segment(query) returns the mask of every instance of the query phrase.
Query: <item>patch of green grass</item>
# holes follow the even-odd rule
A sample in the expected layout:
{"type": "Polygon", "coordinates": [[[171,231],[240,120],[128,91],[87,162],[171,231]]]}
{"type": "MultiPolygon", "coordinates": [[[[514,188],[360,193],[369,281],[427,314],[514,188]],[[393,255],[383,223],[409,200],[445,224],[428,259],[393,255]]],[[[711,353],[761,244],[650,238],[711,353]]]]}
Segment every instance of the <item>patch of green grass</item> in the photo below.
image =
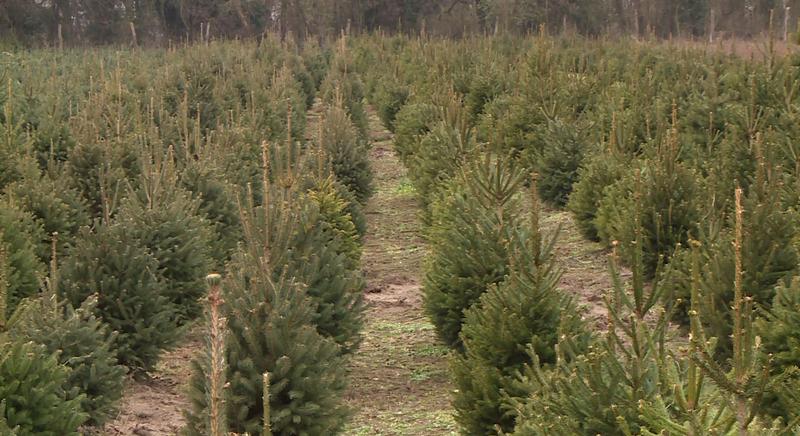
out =
{"type": "Polygon", "coordinates": [[[416,190],[414,186],[411,182],[407,177],[403,177],[398,184],[394,190],[394,194],[402,196],[416,196],[416,190]]]}
{"type": "Polygon", "coordinates": [[[374,329],[380,331],[393,334],[408,334],[425,331],[431,331],[434,329],[433,325],[428,322],[411,322],[405,323],[382,321],[380,321],[373,324],[374,329]]]}
{"type": "Polygon", "coordinates": [[[410,376],[410,380],[416,382],[420,382],[428,380],[435,376],[442,375],[445,373],[440,369],[424,368],[417,368],[412,371],[410,376]]]}
{"type": "Polygon", "coordinates": [[[444,357],[449,353],[449,349],[445,346],[436,344],[425,344],[420,347],[414,350],[413,351],[414,355],[422,357],[444,357]]]}
{"type": "Polygon", "coordinates": [[[399,198],[412,198],[416,197],[417,193],[416,189],[407,176],[404,176],[395,183],[389,183],[378,187],[376,194],[385,199],[386,200],[395,200],[399,198]]]}
{"type": "Polygon", "coordinates": [[[397,412],[384,411],[374,418],[377,423],[353,423],[354,427],[345,429],[343,434],[354,436],[384,436],[453,435],[457,435],[455,422],[451,414],[445,410],[402,410],[397,412]]]}

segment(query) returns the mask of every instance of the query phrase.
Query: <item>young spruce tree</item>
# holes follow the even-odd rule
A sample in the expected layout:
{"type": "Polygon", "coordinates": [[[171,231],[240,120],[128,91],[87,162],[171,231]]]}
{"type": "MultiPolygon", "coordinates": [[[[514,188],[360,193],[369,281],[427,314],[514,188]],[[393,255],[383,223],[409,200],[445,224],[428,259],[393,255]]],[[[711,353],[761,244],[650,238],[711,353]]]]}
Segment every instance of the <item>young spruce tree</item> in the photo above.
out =
{"type": "Polygon", "coordinates": [[[502,281],[508,272],[509,260],[514,229],[518,228],[520,217],[520,201],[519,190],[525,178],[523,173],[510,158],[499,157],[486,153],[483,157],[468,164],[452,182],[446,192],[433,207],[432,222],[429,236],[431,249],[428,259],[423,286],[425,308],[442,340],[451,347],[459,347],[461,343],[459,336],[467,310],[476,303],[489,287],[502,281]]]}
{"type": "Polygon", "coordinates": [[[532,195],[531,218],[528,226],[515,229],[509,276],[500,284],[491,286],[465,314],[465,322],[460,336],[464,349],[463,353],[456,353],[451,365],[453,377],[457,388],[454,395],[456,418],[463,434],[491,434],[498,430],[509,432],[514,429],[514,416],[508,412],[505,403],[509,397],[516,398],[523,396],[515,382],[518,374],[530,360],[529,352],[535,353],[542,364],[551,365],[556,363],[556,346],[562,334],[578,338],[580,350],[584,348],[589,336],[579,311],[570,298],[560,292],[557,287],[561,274],[553,256],[553,247],[557,234],[544,238],[539,227],[539,209],[537,187],[534,181],[531,189],[532,195]]]}
{"type": "MultiPolygon", "coordinates": [[[[276,274],[275,270],[290,270],[288,255],[278,252],[287,249],[284,241],[291,240],[297,227],[305,226],[281,199],[269,195],[264,197],[264,205],[256,207],[248,203],[242,214],[245,242],[229,266],[228,276],[223,283],[223,316],[227,320],[228,330],[225,341],[226,380],[225,409],[229,430],[263,436],[267,427],[274,435],[319,434],[334,434],[340,430],[348,413],[339,400],[346,384],[341,348],[335,341],[320,334],[315,320],[318,316],[316,300],[309,297],[304,286],[286,274],[276,274]],[[268,392],[269,405],[264,403],[264,391],[268,392]]],[[[212,405],[206,388],[209,366],[196,362],[190,392],[192,407],[187,414],[188,423],[186,433],[190,435],[205,435],[211,431],[208,417],[212,405]]],[[[264,193],[272,193],[268,175],[265,169],[264,193]]],[[[265,148],[263,162],[268,162],[265,148]]]]}
{"type": "Polygon", "coordinates": [[[96,231],[85,228],[78,234],[76,245],[70,249],[59,275],[59,293],[74,307],[78,307],[94,294],[98,299],[94,313],[119,335],[115,343],[119,361],[134,371],[148,371],[154,368],[163,349],[173,344],[178,335],[176,310],[165,294],[167,288],[159,274],[159,262],[139,239],[132,237],[129,229],[121,223],[98,224],[96,231]]]}

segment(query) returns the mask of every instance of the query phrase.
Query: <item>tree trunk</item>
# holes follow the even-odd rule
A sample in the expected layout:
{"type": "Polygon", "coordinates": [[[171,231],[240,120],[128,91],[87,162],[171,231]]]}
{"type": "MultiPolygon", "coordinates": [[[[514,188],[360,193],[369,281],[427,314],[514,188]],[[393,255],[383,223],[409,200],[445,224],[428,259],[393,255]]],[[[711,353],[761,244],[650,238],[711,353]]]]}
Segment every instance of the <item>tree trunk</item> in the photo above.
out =
{"type": "Polygon", "coordinates": [[[249,20],[245,14],[241,4],[241,0],[232,0],[232,5],[237,14],[244,29],[245,33],[249,34],[250,28],[250,24],[249,20]]]}
{"type": "Polygon", "coordinates": [[[487,17],[485,12],[481,6],[481,0],[474,0],[474,4],[476,15],[478,22],[480,30],[485,30],[487,17]]]}
{"type": "Polygon", "coordinates": [[[286,35],[287,34],[288,20],[289,0],[281,0],[280,4],[279,19],[279,29],[281,41],[285,41],[286,35]]]}

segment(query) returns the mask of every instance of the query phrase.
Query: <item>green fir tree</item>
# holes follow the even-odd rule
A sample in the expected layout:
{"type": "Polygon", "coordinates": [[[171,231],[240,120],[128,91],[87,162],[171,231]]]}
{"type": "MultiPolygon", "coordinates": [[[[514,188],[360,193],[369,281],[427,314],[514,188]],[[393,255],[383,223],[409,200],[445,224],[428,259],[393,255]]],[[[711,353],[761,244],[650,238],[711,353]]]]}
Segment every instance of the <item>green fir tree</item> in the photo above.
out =
{"type": "Polygon", "coordinates": [[[356,129],[353,125],[341,101],[337,101],[329,107],[323,117],[320,128],[321,146],[337,179],[354,193],[359,201],[364,203],[373,191],[372,182],[373,176],[369,161],[369,150],[368,143],[360,137],[356,129]]]}
{"type": "Polygon", "coordinates": [[[519,190],[525,178],[523,173],[510,158],[495,157],[487,153],[484,157],[471,163],[454,179],[449,189],[433,207],[433,215],[429,238],[430,242],[430,251],[423,284],[425,310],[430,317],[440,338],[449,346],[460,347],[459,337],[466,312],[490,286],[503,281],[508,271],[512,240],[520,219],[520,199],[519,190]]]}
{"type": "Polygon", "coordinates": [[[557,288],[561,274],[552,253],[557,234],[544,237],[539,228],[539,212],[536,185],[532,183],[533,201],[529,228],[517,228],[509,275],[501,284],[491,286],[472,307],[466,310],[464,325],[460,336],[464,351],[455,355],[451,365],[453,378],[457,387],[453,403],[456,410],[456,420],[463,434],[491,434],[499,430],[510,433],[514,428],[514,416],[508,412],[505,404],[509,399],[525,396],[516,383],[517,375],[530,361],[529,351],[535,353],[543,365],[556,364],[556,345],[563,334],[577,339],[579,349],[585,348],[589,335],[576,305],[557,288]]]}
{"type": "Polygon", "coordinates": [[[69,399],[64,389],[71,369],[59,364],[56,355],[48,353],[45,347],[29,342],[18,341],[3,337],[0,342],[0,408],[5,426],[14,430],[12,434],[22,436],[80,436],[79,428],[89,417],[81,409],[82,395],[69,399]]]}
{"type": "Polygon", "coordinates": [[[166,295],[167,287],[159,274],[159,262],[139,239],[131,237],[130,230],[122,223],[101,224],[94,232],[85,227],[79,234],[75,246],[71,248],[59,274],[59,293],[74,307],[78,307],[93,295],[97,295],[97,304],[94,313],[118,335],[115,345],[119,361],[136,372],[153,370],[163,349],[173,344],[178,336],[178,330],[176,309],[166,295]]]}
{"type": "Polygon", "coordinates": [[[56,300],[53,295],[32,300],[20,307],[14,317],[10,320],[9,333],[16,340],[25,342],[30,341],[44,346],[45,352],[57,356],[58,363],[70,369],[64,384],[66,400],[79,399],[82,412],[88,415],[87,424],[98,426],[115,416],[123,391],[126,369],[118,363],[114,342],[116,336],[94,313],[98,302],[96,296],[91,296],[78,308],[74,309],[68,304],[56,300]]]}

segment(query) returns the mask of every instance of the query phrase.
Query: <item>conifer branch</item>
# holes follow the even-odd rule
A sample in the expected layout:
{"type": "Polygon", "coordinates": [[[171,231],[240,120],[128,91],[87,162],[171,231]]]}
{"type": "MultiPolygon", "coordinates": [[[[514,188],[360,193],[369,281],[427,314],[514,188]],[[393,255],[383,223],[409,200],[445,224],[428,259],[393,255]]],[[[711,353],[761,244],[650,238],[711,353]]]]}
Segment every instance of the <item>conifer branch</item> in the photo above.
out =
{"type": "Polygon", "coordinates": [[[263,436],[272,436],[271,425],[270,393],[270,376],[269,372],[264,372],[262,380],[263,386],[262,390],[263,412],[262,418],[263,420],[263,436]]]}
{"type": "Polygon", "coordinates": [[[205,278],[210,290],[208,296],[209,329],[208,333],[210,361],[209,386],[209,432],[211,436],[227,436],[227,427],[224,396],[226,365],[224,353],[225,345],[225,318],[220,315],[220,308],[224,301],[221,294],[221,276],[217,274],[210,274],[205,278]]]}
{"type": "Polygon", "coordinates": [[[263,191],[262,198],[262,205],[264,216],[264,245],[263,260],[266,265],[270,265],[271,261],[270,256],[271,227],[270,196],[270,192],[271,188],[270,183],[270,165],[268,143],[264,140],[262,143],[262,187],[263,191]]]}
{"type": "Polygon", "coordinates": [[[8,303],[8,276],[9,274],[7,262],[8,262],[4,240],[3,230],[0,228],[0,332],[5,331],[7,320],[6,314],[8,303]]]}
{"type": "Polygon", "coordinates": [[[54,312],[58,310],[59,303],[58,302],[58,271],[57,254],[58,232],[53,232],[51,242],[51,251],[50,274],[48,282],[48,290],[50,299],[53,305],[54,312]]]}

